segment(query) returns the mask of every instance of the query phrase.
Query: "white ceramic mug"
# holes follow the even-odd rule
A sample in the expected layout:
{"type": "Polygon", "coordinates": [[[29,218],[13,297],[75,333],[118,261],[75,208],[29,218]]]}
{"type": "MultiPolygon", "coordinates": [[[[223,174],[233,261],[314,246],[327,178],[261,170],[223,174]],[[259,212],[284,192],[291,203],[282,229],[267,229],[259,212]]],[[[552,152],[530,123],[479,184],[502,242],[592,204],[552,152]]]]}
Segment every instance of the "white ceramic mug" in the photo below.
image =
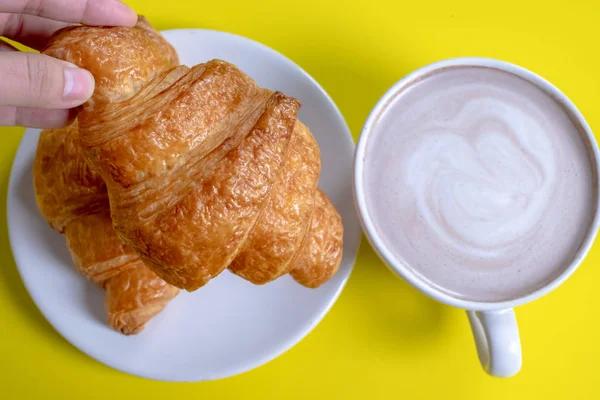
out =
{"type": "Polygon", "coordinates": [[[600,190],[596,187],[597,200],[594,219],[582,245],[570,265],[565,265],[564,271],[554,280],[547,285],[523,297],[508,301],[497,302],[469,301],[452,297],[441,291],[437,290],[417,276],[400,261],[384,243],[374,226],[365,203],[365,188],[363,182],[363,171],[366,142],[379,115],[398,91],[411,82],[442,68],[461,66],[477,66],[490,67],[507,71],[529,81],[549,94],[563,106],[573,120],[580,124],[585,132],[591,150],[592,166],[597,183],[600,166],[600,154],[592,131],[582,115],[572,102],[552,84],[539,76],[519,66],[498,60],[481,58],[459,58],[438,62],[421,68],[402,79],[386,92],[372,111],[364,126],[358,142],[355,158],[354,192],[356,205],[364,232],[373,247],[390,268],[423,293],[447,305],[465,309],[471,326],[480,362],[485,371],[491,375],[499,377],[510,377],[520,370],[522,362],[521,347],[517,323],[513,308],[539,298],[557,288],[574,272],[584,259],[593,243],[600,224],[600,190]]]}

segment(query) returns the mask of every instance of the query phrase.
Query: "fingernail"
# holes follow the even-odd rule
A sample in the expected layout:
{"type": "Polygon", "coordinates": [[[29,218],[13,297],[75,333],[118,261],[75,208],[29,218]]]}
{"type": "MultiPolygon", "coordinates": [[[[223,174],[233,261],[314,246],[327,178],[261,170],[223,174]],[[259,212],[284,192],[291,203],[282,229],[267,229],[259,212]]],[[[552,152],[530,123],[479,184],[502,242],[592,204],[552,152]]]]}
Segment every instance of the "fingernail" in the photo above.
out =
{"type": "Polygon", "coordinates": [[[86,70],[78,68],[64,68],[64,74],[65,82],[64,84],[63,99],[69,101],[86,101],[92,95],[94,87],[94,80],[92,75],[86,70]]]}

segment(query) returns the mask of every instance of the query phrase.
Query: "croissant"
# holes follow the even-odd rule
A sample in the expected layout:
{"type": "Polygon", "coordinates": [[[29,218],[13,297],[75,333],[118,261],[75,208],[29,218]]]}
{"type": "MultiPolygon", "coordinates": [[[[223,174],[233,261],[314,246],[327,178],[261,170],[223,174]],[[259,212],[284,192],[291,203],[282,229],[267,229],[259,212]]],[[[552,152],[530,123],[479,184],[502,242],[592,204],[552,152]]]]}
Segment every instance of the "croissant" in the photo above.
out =
{"type": "Polygon", "coordinates": [[[259,87],[253,80],[233,65],[219,59],[191,67],[181,66],[164,69],[169,64],[168,55],[138,29],[123,28],[69,27],[54,35],[44,53],[76,64],[90,71],[97,81],[95,93],[79,114],[81,140],[87,160],[106,182],[114,228],[120,238],[138,252],[144,262],[166,282],[189,291],[198,289],[226,269],[256,284],[264,284],[288,273],[300,284],[313,288],[320,286],[336,273],[342,258],[343,225],[338,212],[317,185],[321,168],[319,148],[308,128],[297,119],[299,100],[259,87]]]}
{"type": "Polygon", "coordinates": [[[75,266],[79,273],[106,290],[105,303],[109,325],[124,334],[132,334],[140,332],[148,321],[165,307],[169,301],[177,295],[179,289],[167,284],[143,264],[138,255],[118,238],[112,226],[106,189],[103,180],[89,168],[83,156],[83,151],[77,140],[77,121],[66,129],[44,130],[41,134],[34,163],[34,184],[38,206],[51,227],[64,235],[75,266]]]}
{"type": "MultiPolygon", "coordinates": [[[[148,321],[162,310],[178,294],[179,289],[166,283],[144,265],[137,253],[121,241],[112,227],[107,190],[102,178],[87,165],[78,135],[78,124],[76,120],[68,128],[42,131],[34,162],[34,185],[38,207],[52,228],[64,235],[75,266],[80,274],[105,289],[105,307],[107,311],[109,324],[112,328],[125,334],[134,334],[140,332],[148,321]]],[[[142,17],[137,25],[158,43],[162,41],[173,65],[177,63],[177,53],[167,51],[170,46],[142,17]]]]}

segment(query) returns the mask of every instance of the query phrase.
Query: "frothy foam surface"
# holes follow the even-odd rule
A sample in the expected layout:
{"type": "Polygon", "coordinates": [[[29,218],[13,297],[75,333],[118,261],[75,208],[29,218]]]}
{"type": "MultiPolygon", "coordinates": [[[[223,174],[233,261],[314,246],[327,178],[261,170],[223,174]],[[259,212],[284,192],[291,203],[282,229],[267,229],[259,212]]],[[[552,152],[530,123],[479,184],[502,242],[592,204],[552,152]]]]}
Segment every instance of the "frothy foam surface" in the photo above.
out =
{"type": "Polygon", "coordinates": [[[400,92],[379,117],[367,141],[363,179],[366,192],[366,204],[375,226],[385,243],[406,266],[433,286],[457,298],[481,301],[502,301],[521,297],[547,284],[567,268],[584,240],[594,216],[595,180],[587,144],[579,130],[559,104],[536,86],[508,72],[482,67],[460,67],[436,72],[400,92]]]}

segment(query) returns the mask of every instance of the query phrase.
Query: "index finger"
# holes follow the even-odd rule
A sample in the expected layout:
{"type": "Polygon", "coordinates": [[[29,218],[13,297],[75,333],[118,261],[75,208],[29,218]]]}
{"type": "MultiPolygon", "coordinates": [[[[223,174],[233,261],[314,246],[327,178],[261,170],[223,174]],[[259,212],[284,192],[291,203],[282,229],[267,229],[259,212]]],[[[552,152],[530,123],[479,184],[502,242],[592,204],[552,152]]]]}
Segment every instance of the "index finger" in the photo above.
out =
{"type": "Polygon", "coordinates": [[[59,21],[92,25],[133,26],[137,21],[137,15],[133,10],[118,0],[0,0],[0,12],[17,13],[36,15],[59,21]]]}

